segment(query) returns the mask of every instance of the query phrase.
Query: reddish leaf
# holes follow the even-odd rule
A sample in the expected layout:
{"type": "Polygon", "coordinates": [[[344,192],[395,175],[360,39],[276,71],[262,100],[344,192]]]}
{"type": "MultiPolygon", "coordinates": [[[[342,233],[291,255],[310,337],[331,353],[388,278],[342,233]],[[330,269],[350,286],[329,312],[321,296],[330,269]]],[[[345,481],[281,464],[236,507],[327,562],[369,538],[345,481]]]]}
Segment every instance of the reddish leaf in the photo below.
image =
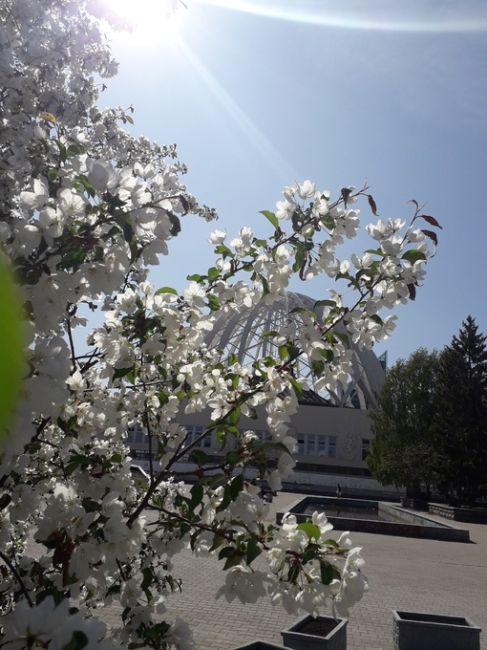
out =
{"type": "Polygon", "coordinates": [[[368,195],[368,202],[371,210],[374,215],[377,216],[377,207],[375,202],[372,196],[370,195],[368,195]]]}
{"type": "Polygon", "coordinates": [[[437,234],[433,231],[425,229],[422,229],[422,232],[428,237],[433,240],[436,245],[438,244],[438,241],[437,234]]]}
{"type": "Polygon", "coordinates": [[[341,189],[341,195],[344,201],[346,207],[348,199],[352,191],[350,188],[345,187],[341,189]]]}
{"type": "Polygon", "coordinates": [[[442,229],[442,227],[437,220],[433,217],[429,215],[428,215],[423,214],[418,216],[426,221],[431,225],[438,228],[442,229]]]}
{"type": "Polygon", "coordinates": [[[416,296],[416,291],[415,284],[411,283],[412,284],[407,285],[407,287],[409,291],[409,296],[410,300],[415,300],[416,296]]]}

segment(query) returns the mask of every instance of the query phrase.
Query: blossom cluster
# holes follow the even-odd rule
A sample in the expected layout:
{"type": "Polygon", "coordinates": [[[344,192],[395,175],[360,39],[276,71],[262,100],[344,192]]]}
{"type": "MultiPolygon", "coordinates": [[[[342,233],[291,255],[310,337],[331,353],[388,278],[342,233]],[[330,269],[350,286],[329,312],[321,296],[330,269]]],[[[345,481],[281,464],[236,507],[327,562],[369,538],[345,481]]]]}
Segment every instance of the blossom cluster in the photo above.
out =
{"type": "Polygon", "coordinates": [[[217,229],[211,236],[216,262],[206,273],[189,275],[189,284],[181,294],[170,287],[154,288],[148,280],[149,269],[165,253],[189,211],[211,220],[215,212],[197,202],[181,181],[186,167],[177,160],[175,147],[162,147],[131,135],[122,128],[133,120],[130,111],[97,108],[98,81],[117,71],[97,20],[79,0],[0,0],[1,89],[0,246],[18,278],[24,302],[27,353],[21,399],[2,450],[0,469],[0,608],[2,612],[0,647],[79,648],[191,648],[188,628],[168,611],[168,593],[182,587],[172,568],[172,556],[183,548],[217,554],[227,575],[222,592],[228,597],[253,598],[265,595],[287,607],[317,612],[327,603],[342,611],[359,599],[365,587],[360,550],[353,548],[347,534],[334,540],[324,514],[300,524],[290,515],[278,526],[267,521],[267,509],[255,485],[243,478],[249,465],[276,490],[292,468],[295,443],[288,425],[304,386],[295,373],[301,357],[309,360],[317,382],[329,391],[348,379],[351,361],[346,339],[368,347],[390,334],[395,318],[379,314],[413,297],[437,241],[434,231],[422,228],[422,220],[436,227],[436,220],[416,210],[408,227],[401,219],[381,220],[367,228],[375,247],[349,260],[339,260],[337,248],[357,233],[359,221],[358,199],[367,199],[373,214],[377,208],[367,189],[343,188],[335,199],[308,181],[285,188],[275,211],[262,212],[274,228],[272,237],[263,240],[245,227],[227,244],[225,233],[217,229]],[[280,299],[294,275],[303,281],[321,274],[347,286],[353,302],[332,290],[319,303],[322,313],[302,311],[299,332],[268,332],[280,353],[246,366],[235,356],[205,344],[218,316],[280,299]],[[189,443],[178,414],[210,410],[207,428],[221,443],[220,461],[212,467],[197,438],[189,443]],[[133,479],[126,433],[137,422],[147,431],[151,452],[150,477],[146,483],[133,479]],[[238,429],[242,416],[253,417],[259,408],[265,413],[271,438],[261,442],[253,432],[238,429]],[[104,322],[87,334],[87,351],[77,351],[78,332],[87,327],[86,310],[101,312],[104,322]],[[112,603],[119,604],[120,622],[108,635],[98,616],[99,609],[112,603]],[[192,488],[184,483],[177,462],[188,453],[195,468],[192,488]],[[31,556],[26,541],[31,533],[40,551],[31,556]]]}

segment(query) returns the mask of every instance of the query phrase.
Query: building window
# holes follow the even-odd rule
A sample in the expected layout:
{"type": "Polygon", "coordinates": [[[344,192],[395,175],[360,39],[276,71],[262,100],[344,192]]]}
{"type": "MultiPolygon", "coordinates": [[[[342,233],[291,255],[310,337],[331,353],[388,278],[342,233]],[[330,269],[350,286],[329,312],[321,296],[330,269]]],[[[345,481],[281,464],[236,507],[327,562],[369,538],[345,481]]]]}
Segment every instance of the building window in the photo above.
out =
{"type": "Polygon", "coordinates": [[[308,434],[307,436],[306,453],[308,455],[315,455],[316,451],[316,435],[312,434],[308,434]]]}
{"type": "Polygon", "coordinates": [[[327,455],[327,437],[319,434],[318,439],[318,451],[317,449],[318,456],[322,456],[322,457],[327,455]]]}
{"type": "Polygon", "coordinates": [[[204,437],[202,441],[202,446],[205,448],[210,448],[211,446],[212,441],[212,437],[211,433],[207,433],[204,437]]]}
{"type": "MultiPolygon", "coordinates": [[[[199,438],[203,433],[204,431],[203,426],[194,426],[193,429],[193,442],[199,438]]],[[[200,440],[197,444],[197,446],[202,446],[202,440],[200,440]]]]}
{"type": "Polygon", "coordinates": [[[370,440],[368,439],[362,439],[362,460],[365,461],[369,453],[370,447],[370,440]]]}
{"type": "Polygon", "coordinates": [[[337,440],[336,436],[328,436],[328,455],[331,459],[336,457],[336,440],[337,440]]]}
{"type": "Polygon", "coordinates": [[[305,456],[336,457],[336,436],[332,436],[312,434],[297,434],[297,453],[301,456],[305,456]]]}

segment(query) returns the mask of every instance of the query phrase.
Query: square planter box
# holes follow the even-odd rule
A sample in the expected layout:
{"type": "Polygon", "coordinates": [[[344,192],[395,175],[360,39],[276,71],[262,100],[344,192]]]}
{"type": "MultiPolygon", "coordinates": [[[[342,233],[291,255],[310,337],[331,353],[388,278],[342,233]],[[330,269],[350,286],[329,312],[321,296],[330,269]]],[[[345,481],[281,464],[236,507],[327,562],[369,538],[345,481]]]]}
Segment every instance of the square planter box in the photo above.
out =
{"type": "Polygon", "coordinates": [[[393,628],[394,650],[480,650],[480,628],[464,617],[458,617],[399,611],[393,610],[393,628]]]}
{"type": "Polygon", "coordinates": [[[345,619],[338,619],[322,616],[314,617],[310,615],[305,615],[289,628],[280,632],[285,646],[294,650],[346,650],[346,628],[348,621],[345,619]]]}
{"type": "Polygon", "coordinates": [[[271,643],[260,640],[256,640],[251,643],[232,649],[235,650],[287,650],[283,646],[279,646],[271,643]]]}

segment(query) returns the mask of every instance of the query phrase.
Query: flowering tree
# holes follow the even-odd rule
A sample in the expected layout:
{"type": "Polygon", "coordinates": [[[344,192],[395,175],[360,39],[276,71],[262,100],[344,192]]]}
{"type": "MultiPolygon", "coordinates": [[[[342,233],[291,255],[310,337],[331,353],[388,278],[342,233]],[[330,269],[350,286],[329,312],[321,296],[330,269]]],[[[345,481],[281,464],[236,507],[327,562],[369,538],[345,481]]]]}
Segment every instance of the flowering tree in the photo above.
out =
{"type": "Polygon", "coordinates": [[[185,546],[218,554],[226,574],[226,586],[243,599],[250,589],[290,608],[299,607],[315,612],[328,602],[341,611],[360,597],[364,587],[359,549],[352,548],[347,533],[334,540],[324,514],[316,514],[304,525],[287,515],[279,527],[265,522],[266,507],[254,486],[243,479],[243,468],[251,464],[276,489],[293,466],[294,441],[287,426],[303,384],[293,374],[300,357],[307,356],[321,385],[331,388],[349,375],[350,365],[347,343],[335,327],[341,321],[354,342],[367,347],[389,334],[395,319],[379,313],[413,297],[437,237],[420,223],[439,224],[417,208],[409,226],[397,218],[367,226],[375,247],[349,261],[337,259],[336,247],[357,233],[359,212],[351,205],[365,196],[374,215],[377,207],[366,189],[343,188],[335,200],[309,181],[286,188],[275,212],[263,212],[274,228],[269,240],[258,238],[246,227],[229,244],[220,230],[211,235],[217,261],[205,274],[192,276],[182,296],[170,287],[154,289],[147,280],[148,270],[168,248],[168,241],[179,233],[185,214],[194,213],[211,220],[215,215],[188,193],[181,179],[185,171],[173,147],[161,147],[122,129],[132,116],[121,109],[100,110],[96,103],[102,80],[116,71],[96,16],[79,0],[0,0],[1,90],[0,242],[22,288],[28,349],[21,399],[3,448],[0,472],[0,605],[3,615],[0,648],[147,648],[190,647],[185,626],[167,613],[165,594],[181,586],[171,570],[171,556],[185,546]],[[320,302],[324,317],[303,311],[301,329],[292,339],[280,332],[269,332],[279,349],[279,358],[266,357],[246,368],[234,357],[204,346],[216,317],[280,297],[294,273],[302,280],[321,274],[346,283],[354,298],[346,303],[333,290],[320,302]],[[210,407],[208,428],[222,444],[222,462],[210,472],[197,440],[185,444],[186,432],[177,422],[178,413],[200,411],[210,407]],[[129,425],[138,422],[146,429],[154,460],[147,485],[132,480],[126,434],[129,425]],[[87,325],[80,308],[103,311],[105,324],[88,334],[89,353],[78,353],[72,331],[87,325]],[[239,431],[240,417],[253,415],[258,407],[265,412],[272,442],[260,443],[253,431],[239,431]],[[120,625],[108,637],[96,609],[113,602],[121,605],[120,625]],[[189,489],[178,481],[177,461],[191,452],[199,480],[189,489]],[[29,532],[42,550],[33,558],[27,551],[26,537],[29,532]],[[268,449],[277,456],[274,469],[267,466],[268,449]]]}

